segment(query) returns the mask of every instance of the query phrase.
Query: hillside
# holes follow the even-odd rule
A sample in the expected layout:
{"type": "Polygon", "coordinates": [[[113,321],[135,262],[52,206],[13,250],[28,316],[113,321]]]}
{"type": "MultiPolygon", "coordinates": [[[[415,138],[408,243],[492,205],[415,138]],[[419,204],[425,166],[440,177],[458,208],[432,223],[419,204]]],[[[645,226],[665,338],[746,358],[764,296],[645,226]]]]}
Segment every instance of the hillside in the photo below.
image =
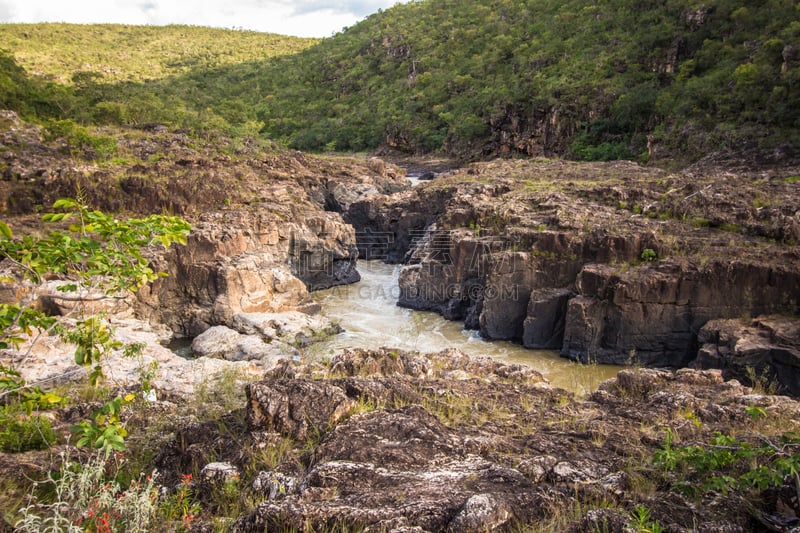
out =
{"type": "Polygon", "coordinates": [[[5,48],[12,52],[17,62],[33,75],[42,76],[67,85],[79,85],[89,80],[112,82],[155,80],[196,70],[206,70],[225,65],[265,59],[282,55],[293,54],[316,43],[317,39],[306,39],[248,31],[230,30],[180,25],[158,26],[135,26],[116,24],[102,24],[84,25],[56,23],[36,24],[0,24],[0,40],[5,48]]]}
{"type": "Polygon", "coordinates": [[[153,26],[46,24],[0,24],[0,107],[14,110],[27,118],[39,121],[70,120],[86,125],[131,125],[160,122],[197,131],[222,130],[233,135],[256,134],[260,126],[247,123],[254,117],[243,110],[250,105],[242,95],[243,81],[222,68],[231,65],[261,64],[275,57],[294,54],[316,43],[318,39],[306,39],[255,32],[176,25],[161,27],[153,26]]]}
{"type": "Polygon", "coordinates": [[[492,0],[469,1],[431,0],[399,6],[371,17],[354,28],[300,54],[292,62],[317,68],[293,68],[298,77],[280,85],[262,112],[269,136],[285,138],[298,148],[315,149],[331,143],[340,148],[357,149],[384,143],[410,151],[444,148],[455,153],[488,156],[511,152],[570,155],[582,159],[674,157],[693,160],[724,147],[765,152],[787,143],[797,146],[796,126],[800,111],[800,73],[796,63],[800,42],[800,12],[792,1],[641,2],[613,1],[492,0]]]}
{"type": "Polygon", "coordinates": [[[38,116],[101,124],[157,122],[199,130],[221,129],[232,135],[258,134],[298,149],[360,151],[387,147],[414,153],[441,150],[464,159],[481,159],[505,154],[556,155],[589,160],[627,159],[692,162],[714,153],[733,153],[756,164],[789,162],[800,155],[800,68],[800,10],[789,0],[640,2],[605,0],[588,5],[582,1],[426,0],[397,6],[373,15],[345,31],[318,43],[245,32],[182,27],[149,28],[48,25],[0,26],[0,35],[14,59],[5,58],[6,72],[15,61],[31,75],[45,75],[51,80],[46,97],[28,98],[24,103],[38,116]]]}

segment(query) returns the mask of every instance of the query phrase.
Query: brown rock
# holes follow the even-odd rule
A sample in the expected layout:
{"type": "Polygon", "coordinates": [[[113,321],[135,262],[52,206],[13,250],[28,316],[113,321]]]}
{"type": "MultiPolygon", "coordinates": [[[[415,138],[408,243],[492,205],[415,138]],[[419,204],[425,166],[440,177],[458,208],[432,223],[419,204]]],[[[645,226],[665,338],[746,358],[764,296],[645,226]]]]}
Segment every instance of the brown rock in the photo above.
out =
{"type": "Polygon", "coordinates": [[[281,379],[272,381],[264,381],[247,385],[246,389],[247,399],[247,423],[251,431],[270,430],[300,440],[321,435],[332,425],[342,419],[355,404],[353,400],[349,399],[339,387],[325,382],[302,380],[281,379]]]}
{"type": "Polygon", "coordinates": [[[800,318],[772,315],[751,320],[737,319],[723,319],[708,321],[700,331],[698,338],[701,345],[695,365],[699,368],[720,368],[727,379],[734,378],[747,382],[755,378],[763,380],[768,387],[770,382],[784,392],[796,396],[800,395],[800,318]]]}

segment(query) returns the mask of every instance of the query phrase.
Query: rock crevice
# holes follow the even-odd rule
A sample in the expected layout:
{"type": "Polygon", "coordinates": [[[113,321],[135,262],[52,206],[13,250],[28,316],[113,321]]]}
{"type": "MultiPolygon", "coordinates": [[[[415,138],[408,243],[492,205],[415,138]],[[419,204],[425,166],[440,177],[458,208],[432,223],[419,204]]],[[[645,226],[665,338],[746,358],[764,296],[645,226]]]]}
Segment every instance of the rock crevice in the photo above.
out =
{"type": "MultiPolygon", "coordinates": [[[[793,240],[767,241],[763,236],[788,235],[794,226],[785,213],[797,210],[800,198],[779,173],[769,179],[769,192],[763,191],[764,175],[690,172],[673,174],[623,163],[591,166],[554,162],[497,162],[473,165],[438,177],[430,183],[398,195],[361,200],[344,216],[358,228],[360,255],[384,253],[386,261],[407,263],[400,272],[400,305],[416,309],[432,310],[480,331],[485,338],[513,340],[531,348],[556,349],[565,357],[585,362],[681,367],[693,364],[703,343],[697,338],[705,323],[715,319],[781,314],[800,321],[800,258],[793,240]],[[784,205],[749,211],[744,206],[732,204],[725,196],[745,198],[749,192],[759,198],[771,194],[784,205]],[[706,192],[714,185],[721,191],[711,197],[706,192]],[[709,203],[696,201],[701,194],[709,203]]],[[[719,359],[707,355],[700,366],[719,359]]]]}

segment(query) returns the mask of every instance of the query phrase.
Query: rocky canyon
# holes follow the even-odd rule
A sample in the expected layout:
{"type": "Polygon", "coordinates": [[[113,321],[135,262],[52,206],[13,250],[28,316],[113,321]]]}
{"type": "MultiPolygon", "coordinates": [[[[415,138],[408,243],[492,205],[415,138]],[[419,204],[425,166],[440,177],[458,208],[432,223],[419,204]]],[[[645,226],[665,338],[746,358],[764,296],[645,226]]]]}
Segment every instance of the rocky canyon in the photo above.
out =
{"type": "MultiPolygon", "coordinates": [[[[190,491],[199,516],[189,530],[274,531],[629,531],[659,524],[669,531],[780,531],[799,517],[794,479],[789,473],[763,487],[730,481],[721,489],[690,464],[692,450],[729,434],[727,449],[738,451],[773,446],[771,457],[793,461],[800,386],[800,210],[799,169],[699,165],[672,171],[623,162],[598,163],[521,159],[435,166],[435,177],[412,187],[401,166],[366,156],[313,156],[263,143],[207,141],[158,125],[123,130],[116,138],[126,159],[102,165],[81,159],[10,112],[0,116],[2,171],[0,201],[15,235],[46,231],[39,214],[60,197],[77,195],[95,208],[125,216],[167,212],[187,219],[193,227],[185,245],[148,251],[148,261],[166,275],[105,309],[119,337],[146,344],[141,361],[114,355],[108,362],[110,387],[137,392],[146,365],[156,396],[126,414],[130,457],[137,455],[168,497],[190,491]],[[533,349],[550,349],[583,365],[617,363],[621,372],[585,397],[554,387],[530,366],[463,354],[455,348],[436,353],[412,352],[385,346],[311,357],[307,348],[340,330],[338,324],[320,315],[312,291],[358,281],[358,258],[401,264],[398,304],[460,321],[487,339],[508,340],[533,349]],[[166,346],[177,338],[191,344],[192,358],[180,357],[166,346]]],[[[70,352],[53,336],[2,354],[28,380],[73,384],[81,378],[70,352]]],[[[71,310],[52,296],[60,278],[36,286],[16,280],[2,284],[3,301],[26,301],[68,318],[71,310]]],[[[0,455],[0,472],[19,486],[44,475],[49,451],[0,455]]],[[[91,406],[91,400],[50,412],[56,430],[65,437],[91,406]]],[[[725,476],[740,481],[745,461],[731,462],[725,476]]]]}

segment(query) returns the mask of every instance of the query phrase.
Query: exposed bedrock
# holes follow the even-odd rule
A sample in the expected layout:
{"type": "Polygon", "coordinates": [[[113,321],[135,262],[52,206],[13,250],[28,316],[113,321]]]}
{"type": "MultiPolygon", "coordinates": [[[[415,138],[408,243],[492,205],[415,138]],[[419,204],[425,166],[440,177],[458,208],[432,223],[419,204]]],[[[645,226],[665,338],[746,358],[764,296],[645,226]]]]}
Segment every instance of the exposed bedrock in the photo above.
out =
{"type": "Polygon", "coordinates": [[[531,348],[559,349],[562,355],[576,360],[619,364],[634,363],[649,365],[685,366],[697,356],[699,330],[711,319],[771,313],[795,313],[800,299],[800,275],[796,270],[738,261],[712,261],[702,265],[682,258],[638,265],[597,263],[601,246],[614,240],[619,261],[634,254],[647,242],[647,236],[636,235],[626,242],[597,233],[586,234],[582,240],[548,230],[511,243],[496,239],[475,237],[468,231],[430,231],[414,256],[423,256],[419,263],[404,267],[400,274],[400,306],[438,311],[447,318],[467,320],[467,326],[477,326],[486,338],[516,340],[531,348]],[[531,251],[516,251],[523,247],[531,251]]]}
{"type": "Polygon", "coordinates": [[[699,368],[721,368],[726,378],[755,379],[767,383],[776,384],[779,390],[796,396],[800,394],[800,321],[782,316],[765,316],[755,319],[718,319],[707,322],[699,332],[698,339],[700,347],[695,365],[699,368]]]}
{"type": "MultiPolygon", "coordinates": [[[[231,525],[231,532],[254,532],[296,530],[469,532],[516,531],[524,523],[529,530],[546,530],[555,513],[578,508],[572,527],[564,525],[562,531],[627,531],[632,507],[645,504],[654,518],[674,531],[761,531],[740,500],[678,497],[660,484],[644,497],[639,479],[658,476],[661,468],[648,461],[632,464],[632,460],[662,451],[665,430],[681,437],[680,443],[701,442],[740,427],[753,429],[752,410],[768,413],[769,428],[794,429],[800,405],[788,397],[756,394],[736,381],[724,382],[719,371],[626,369],[582,401],[546,384],[530,367],[484,358],[471,358],[453,349],[430,355],[379,348],[375,350],[347,350],[333,356],[329,365],[284,363],[247,386],[246,425],[237,434],[218,421],[190,426],[171,438],[153,461],[163,478],[175,483],[185,471],[241,471],[238,489],[253,505],[231,525]]],[[[785,495],[771,498],[765,490],[756,501],[758,515],[794,512],[794,483],[787,478],[785,495]]],[[[209,494],[201,476],[199,495],[209,494]]]]}
{"type": "Polygon", "coordinates": [[[652,365],[684,366],[696,357],[699,331],[710,319],[795,311],[800,293],[800,273],[766,265],[735,261],[729,262],[712,262],[702,266],[686,262],[668,260],[645,268],[622,270],[617,266],[593,264],[585,266],[575,282],[579,296],[569,301],[562,355],[583,361],[592,360],[621,364],[630,362],[652,365]]]}
{"type": "MultiPolygon", "coordinates": [[[[708,218],[692,219],[697,176],[649,176],[654,172],[629,166],[584,168],[586,175],[561,177],[571,170],[564,162],[538,165],[509,163],[502,167],[523,177],[493,176],[492,180],[475,179],[468,170],[384,201],[383,205],[363,203],[371,210],[367,219],[393,231],[395,260],[403,253],[402,212],[421,223],[426,216],[435,220],[409,240],[400,277],[400,306],[435,311],[480,331],[486,338],[514,340],[532,348],[556,349],[573,360],[620,364],[633,363],[654,366],[686,366],[696,359],[704,341],[697,340],[702,327],[711,320],[783,313],[797,323],[800,310],[800,256],[793,242],[773,242],[737,232],[732,224],[723,231],[708,228],[708,218]],[[628,210],[623,191],[649,187],[660,181],[670,188],[659,197],[652,193],[653,203],[628,210]],[[665,197],[676,211],[643,215],[665,197]],[[435,205],[422,210],[421,198],[436,198],[445,202],[438,217],[435,205]],[[607,178],[600,171],[617,171],[625,178],[607,178]],[[672,198],[681,190],[691,191],[678,200],[672,198]],[[605,193],[616,192],[611,206],[605,193]],[[607,183],[619,179],[625,187],[607,183]],[[678,209],[686,210],[676,219],[678,209]]],[[[718,218],[727,219],[725,196],[746,190],[758,181],[742,175],[719,187],[719,200],[713,207],[718,218]]],[[[706,356],[704,366],[722,365],[722,359],[706,356]]],[[[775,189],[791,195],[783,181],[775,179],[775,189]]],[[[480,176],[488,166],[475,166],[474,174],[480,176]]],[[[765,228],[779,219],[758,220],[765,228]]]]}
{"type": "Polygon", "coordinates": [[[468,194],[458,186],[442,186],[420,187],[389,196],[385,195],[375,195],[353,202],[343,214],[345,221],[353,225],[357,230],[359,254],[361,259],[377,259],[392,263],[401,263],[407,260],[406,255],[413,250],[431,225],[445,217],[450,221],[452,227],[465,227],[476,218],[471,205],[480,205],[480,201],[509,191],[507,184],[500,181],[496,183],[471,183],[468,194]]]}
{"type": "Polygon", "coordinates": [[[130,134],[126,129],[114,135],[125,157],[113,165],[99,164],[72,155],[62,145],[64,141],[44,139],[42,127],[26,123],[9,112],[0,127],[6,168],[0,183],[0,208],[19,216],[9,222],[17,235],[41,230],[39,217],[27,216],[50,206],[58,197],[70,197],[80,190],[81,199],[93,208],[109,212],[131,214],[170,213],[186,218],[193,226],[187,247],[177,246],[153,259],[155,268],[170,274],[141,292],[138,312],[152,323],[162,322],[178,333],[194,336],[215,325],[232,326],[232,317],[242,313],[272,313],[295,309],[313,311],[307,292],[358,280],[356,234],[339,213],[349,211],[351,204],[371,195],[396,193],[410,187],[401,170],[377,158],[349,157],[317,157],[258,142],[244,142],[234,149],[224,144],[226,139],[202,140],[165,127],[130,134]]]}
{"type": "Polygon", "coordinates": [[[360,278],[355,268],[357,254],[353,228],[343,223],[339,215],[334,213],[314,213],[299,223],[286,223],[270,214],[245,210],[211,213],[196,223],[186,246],[173,248],[158,263],[168,274],[140,292],[141,305],[150,318],[188,336],[194,336],[214,325],[231,325],[233,318],[239,313],[273,313],[296,309],[315,310],[308,291],[356,281],[360,278]]]}

